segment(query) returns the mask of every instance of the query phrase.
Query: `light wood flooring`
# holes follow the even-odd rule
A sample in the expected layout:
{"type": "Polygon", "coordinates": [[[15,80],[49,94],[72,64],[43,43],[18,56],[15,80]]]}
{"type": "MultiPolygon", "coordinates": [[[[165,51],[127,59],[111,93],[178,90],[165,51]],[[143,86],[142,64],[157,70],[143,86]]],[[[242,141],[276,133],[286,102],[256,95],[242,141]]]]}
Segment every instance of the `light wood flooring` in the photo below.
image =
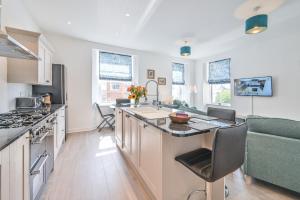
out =
{"type": "MultiPolygon", "coordinates": [[[[104,129],[100,134],[96,131],[84,133],[75,133],[68,136],[67,140],[56,161],[55,169],[50,178],[42,196],[42,200],[150,200],[151,198],[135,173],[121,155],[114,143],[113,135],[112,131],[108,129],[104,129]]],[[[244,180],[240,172],[238,171],[226,177],[226,182],[230,190],[230,196],[226,199],[231,200],[291,200],[300,199],[299,195],[272,185],[260,181],[256,181],[252,184],[245,184],[244,180]]]]}

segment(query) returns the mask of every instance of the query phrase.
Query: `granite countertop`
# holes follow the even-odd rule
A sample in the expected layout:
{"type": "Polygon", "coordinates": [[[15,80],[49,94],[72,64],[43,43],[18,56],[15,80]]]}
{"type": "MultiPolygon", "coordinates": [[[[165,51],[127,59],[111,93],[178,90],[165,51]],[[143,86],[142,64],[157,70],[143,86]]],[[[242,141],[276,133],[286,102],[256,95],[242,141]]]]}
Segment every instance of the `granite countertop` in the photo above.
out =
{"type": "MultiPolygon", "coordinates": [[[[184,112],[191,116],[191,118],[187,124],[182,124],[172,123],[172,122],[169,117],[157,119],[147,119],[131,111],[130,107],[123,107],[121,106],[117,108],[119,108],[123,110],[125,112],[150,125],[163,131],[164,132],[176,137],[186,137],[200,134],[207,133],[217,128],[223,128],[232,126],[234,123],[227,121],[222,120],[204,115],[194,114],[195,113],[184,112]]],[[[170,112],[174,112],[179,111],[175,109],[165,108],[159,108],[170,112]]]]}
{"type": "MultiPolygon", "coordinates": [[[[39,119],[35,121],[32,125],[16,128],[14,128],[0,129],[0,151],[6,147],[22,136],[26,133],[35,125],[48,117],[56,111],[62,107],[66,106],[62,104],[54,104],[50,107],[48,108],[50,112],[42,118],[39,119]]],[[[33,110],[34,112],[34,109],[33,110]]]]}

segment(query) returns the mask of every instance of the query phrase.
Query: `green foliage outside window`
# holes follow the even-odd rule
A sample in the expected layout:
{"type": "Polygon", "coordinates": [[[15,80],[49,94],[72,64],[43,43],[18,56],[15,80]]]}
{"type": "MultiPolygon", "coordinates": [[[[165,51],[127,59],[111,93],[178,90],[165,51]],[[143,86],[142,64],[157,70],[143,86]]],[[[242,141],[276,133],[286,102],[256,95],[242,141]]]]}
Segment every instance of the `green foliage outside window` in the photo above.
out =
{"type": "Polygon", "coordinates": [[[222,91],[218,93],[217,92],[216,98],[216,102],[219,103],[230,103],[231,97],[230,90],[224,90],[222,91]]]}

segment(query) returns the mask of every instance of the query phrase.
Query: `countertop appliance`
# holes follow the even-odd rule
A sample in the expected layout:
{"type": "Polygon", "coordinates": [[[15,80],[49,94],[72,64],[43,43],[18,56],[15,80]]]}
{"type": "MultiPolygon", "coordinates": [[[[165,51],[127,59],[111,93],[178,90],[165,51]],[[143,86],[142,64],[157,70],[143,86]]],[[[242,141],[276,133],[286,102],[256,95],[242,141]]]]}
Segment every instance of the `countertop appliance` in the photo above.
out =
{"type": "Polygon", "coordinates": [[[20,110],[17,110],[7,113],[0,114],[0,129],[15,128],[32,125],[38,120],[42,118],[49,113],[47,110],[37,110],[33,111],[32,109],[24,109],[20,110]]]}
{"type": "Polygon", "coordinates": [[[42,106],[43,98],[42,96],[38,96],[34,97],[17,97],[16,100],[16,107],[17,109],[28,108],[37,108],[42,106]]]}

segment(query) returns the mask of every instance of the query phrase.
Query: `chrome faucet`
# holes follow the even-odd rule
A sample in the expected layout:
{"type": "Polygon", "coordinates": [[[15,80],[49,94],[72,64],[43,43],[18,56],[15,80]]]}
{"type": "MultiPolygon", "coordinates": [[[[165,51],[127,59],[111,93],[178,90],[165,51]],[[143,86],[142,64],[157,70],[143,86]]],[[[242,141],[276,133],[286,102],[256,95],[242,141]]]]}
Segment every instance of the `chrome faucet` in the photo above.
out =
{"type": "MultiPolygon", "coordinates": [[[[148,80],[145,85],[145,89],[147,90],[147,87],[150,82],[154,82],[156,85],[156,104],[158,108],[159,106],[159,93],[158,86],[158,82],[154,80],[148,80]]],[[[148,100],[146,95],[145,100],[146,102],[148,100]]]]}

